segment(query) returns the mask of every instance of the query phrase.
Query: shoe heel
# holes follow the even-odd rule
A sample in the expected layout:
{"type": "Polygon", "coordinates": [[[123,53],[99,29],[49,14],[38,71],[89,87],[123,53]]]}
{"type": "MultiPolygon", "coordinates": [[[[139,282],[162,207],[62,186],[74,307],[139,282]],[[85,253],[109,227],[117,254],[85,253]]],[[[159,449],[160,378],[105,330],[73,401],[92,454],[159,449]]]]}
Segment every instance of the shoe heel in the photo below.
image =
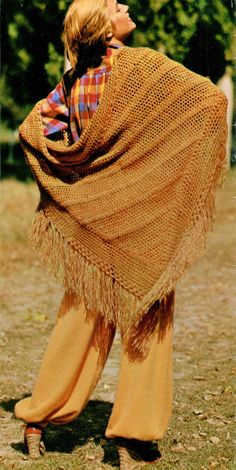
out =
{"type": "Polygon", "coordinates": [[[43,437],[43,429],[38,429],[26,427],[24,438],[25,446],[26,450],[29,455],[30,459],[39,459],[45,452],[46,451],[44,442],[43,437]]]}

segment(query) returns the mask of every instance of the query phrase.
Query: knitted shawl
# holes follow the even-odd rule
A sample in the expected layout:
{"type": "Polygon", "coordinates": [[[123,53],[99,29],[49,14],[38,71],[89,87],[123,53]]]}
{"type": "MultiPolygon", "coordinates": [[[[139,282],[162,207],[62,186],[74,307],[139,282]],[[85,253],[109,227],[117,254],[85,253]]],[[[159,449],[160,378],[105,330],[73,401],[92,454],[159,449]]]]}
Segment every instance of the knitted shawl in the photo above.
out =
{"type": "Polygon", "coordinates": [[[34,244],[41,252],[48,268],[67,290],[77,293],[85,302],[89,310],[99,312],[109,322],[113,322],[126,334],[139,324],[154,303],[163,299],[174,290],[176,284],[205,248],[206,234],[212,227],[216,186],[226,165],[225,149],[227,100],[222,92],[206,78],[201,77],[163,55],[147,48],[124,48],[119,51],[99,106],[88,127],[82,134],[78,142],[71,145],[61,140],[55,142],[44,137],[40,111],[43,100],[38,103],[20,127],[20,137],[27,160],[34,174],[40,190],[41,198],[33,225],[32,238],[34,244]]]}

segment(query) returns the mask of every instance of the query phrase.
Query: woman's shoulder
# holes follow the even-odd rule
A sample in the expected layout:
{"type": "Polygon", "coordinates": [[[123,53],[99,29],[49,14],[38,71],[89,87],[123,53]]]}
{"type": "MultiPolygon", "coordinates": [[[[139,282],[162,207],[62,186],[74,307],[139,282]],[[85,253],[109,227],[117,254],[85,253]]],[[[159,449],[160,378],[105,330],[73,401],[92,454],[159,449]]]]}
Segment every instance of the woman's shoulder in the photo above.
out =
{"type": "Polygon", "coordinates": [[[170,65],[171,60],[161,52],[155,50],[148,47],[132,47],[124,46],[120,52],[117,57],[117,62],[120,67],[130,71],[130,72],[136,70],[139,74],[139,72],[146,71],[147,73],[151,73],[152,69],[155,69],[161,66],[169,63],[170,65]]]}
{"type": "Polygon", "coordinates": [[[123,47],[118,56],[118,57],[122,58],[128,62],[143,63],[146,65],[151,64],[158,62],[168,62],[172,60],[170,59],[162,53],[158,51],[148,47],[132,47],[126,46],[124,47],[123,47]]]}
{"type": "Polygon", "coordinates": [[[124,47],[122,52],[120,54],[120,60],[123,56],[124,63],[126,63],[126,67],[129,67],[129,63],[134,71],[134,69],[140,72],[142,71],[146,74],[150,75],[158,68],[162,68],[163,76],[165,73],[178,81],[185,80],[192,80],[200,82],[207,82],[211,83],[208,78],[200,75],[187,68],[182,64],[174,60],[163,53],[159,51],[152,49],[148,47],[124,47]]]}

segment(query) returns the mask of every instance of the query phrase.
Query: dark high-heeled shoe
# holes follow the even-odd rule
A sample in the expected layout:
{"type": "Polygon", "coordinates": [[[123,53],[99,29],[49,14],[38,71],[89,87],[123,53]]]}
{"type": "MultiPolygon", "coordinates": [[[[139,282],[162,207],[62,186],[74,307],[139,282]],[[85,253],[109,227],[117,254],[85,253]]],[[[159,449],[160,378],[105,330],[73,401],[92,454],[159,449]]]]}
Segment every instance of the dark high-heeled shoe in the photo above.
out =
{"type": "Polygon", "coordinates": [[[117,448],[119,456],[120,462],[120,470],[135,470],[149,464],[154,464],[158,463],[161,459],[161,455],[158,449],[157,444],[150,442],[141,441],[134,439],[117,439],[117,448]]]}
{"type": "Polygon", "coordinates": [[[45,447],[45,443],[44,428],[38,424],[36,423],[28,423],[25,428],[24,437],[25,448],[31,459],[37,459],[41,457],[45,452],[46,451],[45,447]]]}

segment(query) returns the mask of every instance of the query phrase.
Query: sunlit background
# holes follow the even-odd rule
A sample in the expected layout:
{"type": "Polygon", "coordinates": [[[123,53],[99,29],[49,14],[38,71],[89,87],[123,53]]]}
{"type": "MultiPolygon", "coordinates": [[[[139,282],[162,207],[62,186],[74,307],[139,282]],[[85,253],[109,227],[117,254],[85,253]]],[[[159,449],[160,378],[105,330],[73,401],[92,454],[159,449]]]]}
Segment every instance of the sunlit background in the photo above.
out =
{"type": "MultiPolygon", "coordinates": [[[[2,177],[14,175],[21,179],[26,179],[31,176],[24,162],[17,138],[17,128],[37,100],[47,96],[62,77],[64,65],[64,53],[61,38],[63,19],[71,0],[52,0],[48,1],[38,0],[5,0],[2,7],[1,17],[2,21],[2,74],[0,84],[2,115],[1,125],[2,177]]],[[[129,0],[130,14],[138,26],[129,44],[136,46],[148,46],[161,51],[196,72],[209,77],[223,88],[229,99],[229,119],[230,135],[233,127],[233,29],[236,0],[129,0]]],[[[231,141],[229,145],[229,158],[232,165],[236,163],[236,144],[231,141]]]]}
{"type": "MultiPolygon", "coordinates": [[[[0,81],[0,93],[2,110],[1,133],[2,161],[0,244],[0,286],[1,292],[0,315],[1,326],[0,337],[1,359],[0,404],[1,419],[0,434],[0,468],[22,469],[31,464],[23,452],[23,428],[13,417],[14,402],[30,394],[52,329],[63,292],[46,274],[38,253],[34,252],[27,241],[33,215],[39,199],[39,192],[26,165],[18,139],[18,127],[37,100],[47,96],[61,78],[64,67],[64,50],[60,39],[64,15],[71,1],[67,0],[3,0],[1,16],[2,24],[1,42],[2,56],[2,75],[0,81]]],[[[223,188],[218,192],[215,230],[209,237],[208,248],[203,258],[191,269],[177,288],[174,345],[174,373],[175,387],[173,415],[170,428],[160,447],[164,457],[161,464],[162,470],[205,470],[210,469],[233,470],[235,425],[233,404],[235,335],[232,327],[236,310],[235,283],[235,205],[236,143],[232,138],[228,146],[228,156],[232,166],[223,188]]],[[[129,45],[151,47],[159,50],[193,70],[210,78],[224,89],[229,99],[229,134],[231,138],[233,129],[233,82],[233,49],[235,0],[128,0],[131,16],[138,25],[129,45]]],[[[48,453],[39,468],[56,469],[117,469],[118,465],[115,445],[104,440],[104,431],[115,394],[120,356],[120,343],[116,339],[106,368],[89,405],[82,416],[68,426],[49,428],[47,432],[48,453]]]]}

